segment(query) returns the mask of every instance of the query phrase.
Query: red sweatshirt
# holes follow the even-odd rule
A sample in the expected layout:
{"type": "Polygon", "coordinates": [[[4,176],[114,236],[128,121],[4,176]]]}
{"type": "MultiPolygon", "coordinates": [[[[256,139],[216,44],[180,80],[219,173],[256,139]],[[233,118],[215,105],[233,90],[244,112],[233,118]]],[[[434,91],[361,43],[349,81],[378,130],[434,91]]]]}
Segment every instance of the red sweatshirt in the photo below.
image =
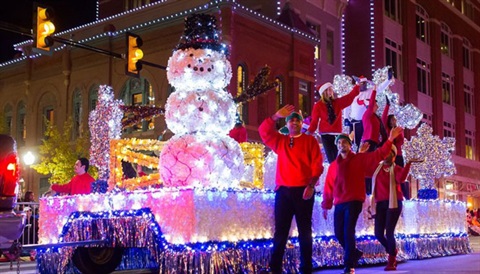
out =
{"type": "MultiPolygon", "coordinates": [[[[397,136],[394,140],[393,143],[395,146],[397,150],[397,154],[398,156],[402,156],[402,146],[404,143],[404,136],[403,132],[397,136]]],[[[382,121],[385,126],[388,135],[389,134],[390,134],[391,129],[389,129],[388,124],[388,114],[390,106],[390,105],[387,104],[382,114],[382,121]]]]}
{"type": "Polygon", "coordinates": [[[259,127],[259,134],[266,146],[272,149],[278,156],[276,172],[276,189],[281,186],[296,187],[307,186],[313,177],[319,177],[323,171],[323,160],[319,144],[313,136],[304,134],[297,137],[291,137],[287,135],[280,134],[276,129],[274,120],[270,118],[266,118],[259,127]],[[294,146],[289,146],[291,142],[294,146]]]}
{"type": "Polygon", "coordinates": [[[85,173],[81,175],[75,175],[71,180],[69,183],[62,185],[52,185],[51,187],[55,192],[66,193],[70,195],[83,194],[90,194],[92,190],[91,189],[92,182],[96,181],[95,180],[90,174],[86,173],[85,173]]]}
{"type": "Polygon", "coordinates": [[[360,153],[356,154],[352,151],[348,153],[347,157],[344,160],[341,155],[337,156],[336,160],[330,164],[326,178],[323,195],[322,208],[325,209],[331,209],[333,204],[334,205],[352,201],[359,201],[363,202],[366,198],[365,178],[372,176],[380,161],[381,161],[391,152],[392,142],[387,140],[382,147],[372,152],[360,153]]]}
{"type": "Polygon", "coordinates": [[[309,133],[314,133],[318,127],[320,133],[342,133],[342,110],[347,107],[353,102],[354,98],[358,95],[360,91],[360,87],[357,85],[355,85],[351,92],[345,96],[333,100],[332,104],[336,117],[335,121],[331,125],[328,121],[328,113],[326,103],[321,100],[315,103],[312,113],[312,120],[308,129],[309,133]]]}
{"type": "Polygon", "coordinates": [[[373,110],[373,105],[376,99],[376,90],[373,90],[369,101],[369,105],[362,118],[363,128],[364,129],[361,141],[371,140],[376,142],[379,143],[380,138],[380,126],[381,120],[378,118],[373,110]]]}
{"type": "MultiPolygon", "coordinates": [[[[375,185],[375,202],[384,201],[389,201],[390,181],[390,173],[384,170],[383,166],[377,175],[375,185]]],[[[403,200],[404,196],[401,190],[401,185],[406,179],[408,175],[410,169],[411,163],[407,163],[404,168],[396,165],[394,171],[396,182],[397,196],[397,200],[403,200]]]]}

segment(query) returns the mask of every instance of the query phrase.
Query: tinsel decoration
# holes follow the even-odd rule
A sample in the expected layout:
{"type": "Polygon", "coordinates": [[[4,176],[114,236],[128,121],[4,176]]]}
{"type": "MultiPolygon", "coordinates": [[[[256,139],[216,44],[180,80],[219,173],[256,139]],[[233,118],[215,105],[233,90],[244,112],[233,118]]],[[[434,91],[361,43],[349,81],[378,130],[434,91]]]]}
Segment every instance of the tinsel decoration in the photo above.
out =
{"type": "Polygon", "coordinates": [[[449,137],[445,137],[442,139],[436,135],[432,135],[433,130],[428,124],[424,123],[417,129],[417,136],[413,136],[410,141],[406,141],[403,147],[404,156],[407,161],[414,158],[425,159],[423,162],[412,165],[410,171],[413,177],[419,180],[420,184],[420,189],[431,189],[435,188],[435,179],[443,176],[446,177],[450,176],[456,173],[456,169],[451,157],[455,147],[455,138],[449,137]]]}
{"type": "Polygon", "coordinates": [[[338,97],[342,97],[348,94],[352,89],[354,85],[351,77],[343,74],[341,75],[335,75],[333,81],[333,89],[335,93],[336,93],[338,97]]]}
{"type": "Polygon", "coordinates": [[[225,44],[219,44],[219,36],[217,28],[216,20],[215,16],[207,14],[192,14],[185,18],[184,27],[184,32],[180,39],[180,41],[176,48],[178,50],[182,50],[191,48],[196,49],[210,49],[221,52],[226,55],[228,55],[228,50],[225,44]]]}
{"type": "Polygon", "coordinates": [[[264,66],[255,77],[254,79],[242,93],[238,96],[233,99],[235,103],[239,104],[247,102],[262,94],[263,94],[278,86],[278,82],[269,82],[268,79],[271,70],[269,66],[264,66]]]}
{"type": "Polygon", "coordinates": [[[100,85],[98,93],[98,102],[95,109],[90,112],[89,119],[89,126],[91,135],[90,160],[90,164],[98,168],[98,179],[106,181],[108,180],[109,170],[109,153],[105,153],[110,150],[110,140],[120,138],[122,129],[121,120],[123,116],[123,112],[120,107],[124,104],[121,100],[115,100],[113,90],[111,87],[104,85],[100,85]]]}
{"type": "Polygon", "coordinates": [[[146,119],[150,119],[165,114],[165,110],[163,107],[151,106],[150,105],[126,106],[122,105],[120,108],[123,110],[124,114],[122,121],[122,127],[125,128],[130,127],[146,119]]]}
{"type": "Polygon", "coordinates": [[[97,180],[92,183],[92,192],[95,193],[106,193],[108,189],[108,185],[107,181],[101,180],[97,180]]]}

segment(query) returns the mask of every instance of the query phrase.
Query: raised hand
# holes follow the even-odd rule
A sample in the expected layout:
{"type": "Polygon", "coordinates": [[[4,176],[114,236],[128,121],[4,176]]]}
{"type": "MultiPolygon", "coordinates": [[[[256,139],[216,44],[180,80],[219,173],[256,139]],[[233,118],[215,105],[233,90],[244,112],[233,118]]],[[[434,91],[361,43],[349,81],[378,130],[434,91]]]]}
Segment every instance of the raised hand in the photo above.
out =
{"type": "Polygon", "coordinates": [[[295,106],[286,104],[288,105],[286,105],[278,110],[274,115],[277,118],[284,118],[291,114],[295,109],[295,106]]]}

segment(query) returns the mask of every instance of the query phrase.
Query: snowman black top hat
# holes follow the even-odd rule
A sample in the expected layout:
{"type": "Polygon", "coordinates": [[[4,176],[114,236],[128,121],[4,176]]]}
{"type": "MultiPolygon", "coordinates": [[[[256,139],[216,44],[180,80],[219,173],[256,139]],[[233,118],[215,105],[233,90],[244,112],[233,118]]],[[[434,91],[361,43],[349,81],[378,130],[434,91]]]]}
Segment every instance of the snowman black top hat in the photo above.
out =
{"type": "Polygon", "coordinates": [[[180,39],[180,41],[176,48],[181,50],[189,48],[200,49],[211,49],[216,51],[220,51],[226,53],[227,48],[225,44],[219,43],[219,36],[216,23],[216,19],[213,15],[205,14],[192,14],[185,18],[185,28],[184,33],[180,39]]]}

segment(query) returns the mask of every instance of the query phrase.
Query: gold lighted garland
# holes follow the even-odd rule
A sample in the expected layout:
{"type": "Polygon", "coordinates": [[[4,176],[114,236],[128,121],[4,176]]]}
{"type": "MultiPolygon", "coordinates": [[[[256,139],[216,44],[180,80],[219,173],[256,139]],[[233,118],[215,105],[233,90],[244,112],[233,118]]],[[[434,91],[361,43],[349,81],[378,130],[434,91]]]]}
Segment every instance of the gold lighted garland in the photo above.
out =
{"type": "MultiPolygon", "coordinates": [[[[158,156],[166,142],[150,139],[133,139],[125,139],[111,140],[110,145],[110,163],[109,190],[111,190],[116,186],[121,189],[132,191],[139,188],[146,188],[150,186],[162,184],[161,178],[159,172],[140,177],[133,178],[122,180],[123,175],[122,160],[130,163],[137,164],[153,169],[159,170],[159,158],[143,154],[136,151],[155,151],[158,156]]],[[[241,182],[241,186],[255,188],[263,188],[264,154],[264,145],[259,143],[253,143],[244,142],[239,145],[244,153],[244,160],[245,166],[253,166],[253,182],[241,182]]]]}

